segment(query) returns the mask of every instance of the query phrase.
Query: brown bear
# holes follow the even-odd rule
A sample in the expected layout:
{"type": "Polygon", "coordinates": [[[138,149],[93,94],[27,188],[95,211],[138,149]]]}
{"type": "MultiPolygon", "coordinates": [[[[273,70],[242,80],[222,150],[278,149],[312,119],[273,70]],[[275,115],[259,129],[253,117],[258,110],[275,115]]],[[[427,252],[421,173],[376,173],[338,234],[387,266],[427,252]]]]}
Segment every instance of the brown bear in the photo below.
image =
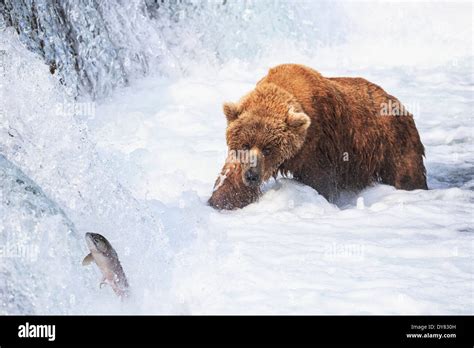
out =
{"type": "Polygon", "coordinates": [[[247,151],[250,156],[256,159],[252,165],[247,161],[236,163],[235,159],[227,162],[220,177],[216,182],[213,193],[209,201],[210,205],[219,209],[232,209],[242,207],[258,199],[262,183],[279,173],[285,176],[292,175],[294,179],[312,187],[327,199],[334,202],[342,191],[358,191],[376,182],[387,184],[403,190],[427,189],[425,168],[423,163],[424,149],[412,116],[395,97],[388,94],[380,87],[362,78],[327,78],[311,68],[294,64],[286,64],[273,67],[267,75],[257,83],[256,88],[235,103],[224,103],[223,110],[228,122],[226,133],[227,146],[230,151],[247,151]]]}

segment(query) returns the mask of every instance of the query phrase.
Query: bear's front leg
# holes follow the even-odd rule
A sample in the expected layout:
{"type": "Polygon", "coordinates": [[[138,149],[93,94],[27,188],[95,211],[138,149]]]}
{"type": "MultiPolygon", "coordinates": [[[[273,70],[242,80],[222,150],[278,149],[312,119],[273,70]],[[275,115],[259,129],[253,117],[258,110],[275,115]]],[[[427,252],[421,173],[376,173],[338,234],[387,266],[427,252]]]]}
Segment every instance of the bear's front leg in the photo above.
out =
{"type": "Polygon", "coordinates": [[[212,195],[208,201],[211,206],[217,209],[221,209],[230,210],[244,207],[256,201],[261,194],[259,187],[250,187],[243,182],[242,175],[242,167],[241,163],[227,161],[215,183],[212,195]]]}

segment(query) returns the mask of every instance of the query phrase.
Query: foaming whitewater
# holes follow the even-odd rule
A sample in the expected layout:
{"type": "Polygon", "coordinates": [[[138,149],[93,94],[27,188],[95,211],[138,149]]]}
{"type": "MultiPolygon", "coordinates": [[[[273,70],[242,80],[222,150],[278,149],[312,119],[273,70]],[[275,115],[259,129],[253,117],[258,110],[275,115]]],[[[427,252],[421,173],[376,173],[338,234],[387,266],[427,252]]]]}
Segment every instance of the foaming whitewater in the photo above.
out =
{"type": "MultiPolygon", "coordinates": [[[[1,250],[0,312],[5,313],[116,313],[156,313],[189,314],[214,313],[409,314],[472,314],[473,215],[472,90],[474,85],[472,61],[471,4],[405,3],[328,3],[270,1],[222,2],[209,1],[150,8],[140,2],[116,3],[103,24],[116,34],[121,56],[116,61],[136,57],[133,68],[123,70],[126,81],[122,83],[114,71],[92,63],[96,54],[84,47],[97,91],[73,100],[70,85],[78,82],[51,75],[45,58],[27,49],[22,38],[10,28],[0,31],[0,49],[6,63],[0,124],[1,250]],[[413,114],[426,150],[429,191],[401,191],[379,184],[331,205],[313,189],[282,177],[265,185],[265,195],[257,202],[235,212],[217,212],[205,204],[226,155],[225,119],[221,111],[222,101],[234,101],[250,90],[272,65],[289,62],[308,64],[327,76],[363,76],[399,98],[413,114]],[[99,289],[100,273],[96,268],[79,266],[87,251],[83,233],[91,231],[105,235],[117,251],[131,287],[130,301],[120,302],[110,288],[99,289]],[[15,250],[4,252],[11,245],[25,248],[15,250]],[[125,8],[132,15],[122,19],[125,8]]],[[[78,30],[86,30],[78,16],[76,23],[78,30]]],[[[103,55],[113,59],[112,48],[103,55]]],[[[66,67],[62,74],[74,74],[66,67]]]]}
{"type": "MultiPolygon", "coordinates": [[[[161,224],[143,203],[139,201],[117,179],[112,167],[97,154],[94,143],[90,141],[84,117],[93,117],[92,113],[75,115],[76,110],[94,110],[94,108],[74,108],[78,103],[64,93],[56,80],[49,74],[48,67],[22,46],[12,31],[7,30],[2,36],[3,63],[6,67],[3,82],[9,87],[2,90],[1,152],[5,158],[5,166],[15,165],[22,169],[21,175],[27,175],[45,194],[52,207],[60,207],[67,221],[73,220],[75,228],[66,223],[39,228],[27,227],[38,225],[35,209],[36,203],[26,199],[19,205],[32,204],[26,216],[21,210],[15,215],[10,200],[16,198],[14,194],[7,191],[9,186],[1,186],[5,192],[1,216],[5,245],[18,245],[25,243],[32,248],[37,248],[40,239],[42,249],[35,264],[28,272],[19,272],[9,275],[20,282],[22,278],[34,277],[45,278],[41,281],[49,282],[61,276],[62,286],[69,288],[87,286],[86,282],[77,283],[76,279],[84,277],[90,280],[98,276],[78,267],[71,268],[54,266],[43,254],[55,249],[66,236],[70,247],[59,246],[60,251],[71,256],[65,262],[80,265],[81,257],[85,256],[84,233],[91,230],[104,233],[114,244],[123,240],[122,258],[132,257],[131,272],[138,274],[148,262],[165,263],[169,256],[166,237],[161,224]],[[16,225],[24,220],[30,221],[29,225],[16,225]],[[146,235],[146,243],[139,242],[146,235]],[[142,259],[131,256],[141,255],[142,259]],[[12,223],[17,229],[11,229],[12,223]],[[36,267],[42,270],[39,274],[36,267]]],[[[44,301],[24,311],[34,313],[68,312],[71,307],[68,296],[51,312],[51,304],[44,301]]],[[[9,296],[21,299],[22,290],[9,287],[9,296]]],[[[21,257],[10,259],[6,259],[16,265],[24,261],[21,257]]],[[[79,301],[74,299],[77,308],[84,308],[79,301]]],[[[51,290],[48,296],[60,295],[51,290]]],[[[8,304],[8,308],[15,308],[14,304],[8,304]]],[[[34,288],[42,288],[39,282],[34,288]]]]}

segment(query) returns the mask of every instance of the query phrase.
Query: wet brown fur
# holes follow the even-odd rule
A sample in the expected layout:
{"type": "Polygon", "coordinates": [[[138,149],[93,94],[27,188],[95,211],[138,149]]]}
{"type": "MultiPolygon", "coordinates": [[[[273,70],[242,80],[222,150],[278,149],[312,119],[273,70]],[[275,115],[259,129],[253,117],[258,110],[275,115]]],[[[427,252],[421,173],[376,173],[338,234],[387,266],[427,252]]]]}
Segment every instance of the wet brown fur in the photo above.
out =
{"type": "MultiPolygon", "coordinates": [[[[228,120],[226,137],[229,149],[239,149],[245,144],[254,149],[272,148],[271,153],[263,158],[263,181],[268,180],[271,176],[292,174],[293,178],[312,187],[329,200],[334,201],[341,191],[358,191],[377,181],[403,190],[427,189],[425,170],[423,162],[424,149],[411,114],[396,116],[396,109],[389,115],[382,115],[382,105],[404,107],[396,98],[388,94],[380,87],[362,78],[326,78],[313,69],[301,65],[285,64],[272,68],[264,78],[258,82],[256,88],[236,103],[224,103],[224,112],[228,120]]],[[[235,175],[232,180],[227,180],[212,195],[210,205],[219,208],[230,209],[246,205],[256,200],[261,192],[256,188],[244,187],[241,176],[235,175]],[[233,201],[227,205],[223,201],[233,201]]]]}

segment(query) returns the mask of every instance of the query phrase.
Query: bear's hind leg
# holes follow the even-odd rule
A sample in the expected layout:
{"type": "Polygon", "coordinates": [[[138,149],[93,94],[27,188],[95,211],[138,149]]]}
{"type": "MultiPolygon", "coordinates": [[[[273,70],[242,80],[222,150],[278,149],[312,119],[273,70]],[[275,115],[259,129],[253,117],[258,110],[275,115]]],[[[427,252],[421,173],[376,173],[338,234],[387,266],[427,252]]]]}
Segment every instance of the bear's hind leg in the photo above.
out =
{"type": "Polygon", "coordinates": [[[401,156],[390,165],[383,170],[381,174],[381,182],[385,184],[391,185],[398,189],[407,190],[424,189],[428,189],[426,179],[426,172],[421,155],[413,151],[413,152],[401,156]]]}

